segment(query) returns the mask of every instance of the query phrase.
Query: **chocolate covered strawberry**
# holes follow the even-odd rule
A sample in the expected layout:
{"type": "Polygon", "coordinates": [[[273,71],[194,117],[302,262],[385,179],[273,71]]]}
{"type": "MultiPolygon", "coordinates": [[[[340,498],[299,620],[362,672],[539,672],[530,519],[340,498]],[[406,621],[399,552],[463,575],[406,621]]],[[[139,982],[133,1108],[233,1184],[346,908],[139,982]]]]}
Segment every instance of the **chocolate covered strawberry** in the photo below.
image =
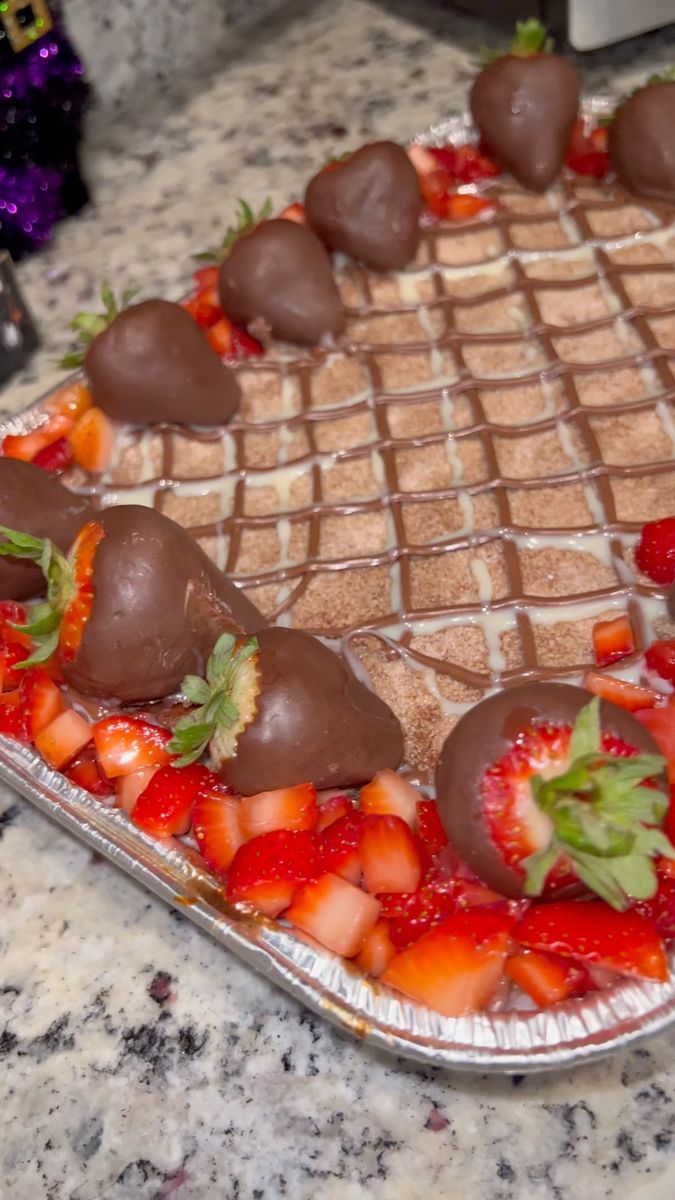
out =
{"type": "Polygon", "coordinates": [[[133,293],[125,293],[119,306],[107,284],[102,289],[104,308],[103,314],[79,313],[71,323],[79,335],[80,347],[63,359],[63,366],[84,366],[94,405],[116,421],[138,424],[165,422],[212,426],[227,424],[238,406],[239,388],[235,375],[220,359],[192,318],[180,305],[159,298],[128,305],[133,293]]]}
{"type": "Polygon", "coordinates": [[[57,651],[65,680],[85,694],[128,702],[165,697],[178,689],[186,672],[202,671],[216,639],[223,629],[251,633],[265,625],[265,619],[243,593],[230,583],[183,528],[153,509],[131,505],[105,509],[81,529],[67,558],[50,542],[0,526],[0,554],[40,565],[48,581],[48,602],[34,609],[28,631],[38,644],[31,661],[42,662],[57,651]]]}
{"type": "Polygon", "coordinates": [[[665,77],[656,77],[619,106],[609,127],[609,149],[610,161],[620,181],[630,191],[638,195],[672,203],[675,199],[675,83],[672,73],[665,77]]]}
{"type": "Polygon", "coordinates": [[[532,191],[543,191],[554,181],[563,166],[568,140],[578,114],[580,85],[578,73],[570,63],[550,53],[551,45],[544,28],[535,19],[516,24],[516,35],[508,53],[493,60],[479,74],[472,89],[470,103],[474,121],[494,157],[511,171],[517,180],[532,191]]]}
{"type": "Polygon", "coordinates": [[[538,896],[589,889],[617,909],[627,908],[632,900],[651,897],[658,887],[654,861],[660,855],[675,858],[675,850],[660,827],[668,810],[668,798],[661,789],[664,763],[650,734],[630,714],[575,687],[558,684],[527,684],[489,697],[460,720],[444,744],[436,774],[438,807],[443,825],[457,853],[485,884],[503,894],[538,896]]]}
{"type": "MultiPolygon", "coordinates": [[[[50,538],[55,546],[64,553],[68,550],[81,526],[94,515],[94,510],[88,498],[74,495],[62,484],[37,466],[17,459],[0,457],[0,516],[6,525],[20,528],[35,538],[50,538]]],[[[0,559],[0,598],[5,599],[16,599],[38,595],[46,589],[44,576],[33,562],[22,554],[17,556],[7,555],[0,559]]]]}
{"type": "Polygon", "coordinates": [[[278,627],[261,629],[253,640],[243,641],[226,634],[219,639],[210,658],[204,678],[189,676],[183,681],[182,692],[198,707],[176,727],[170,749],[181,756],[179,762],[192,763],[208,749],[225,783],[246,796],[308,782],[319,788],[359,786],[372,778],[381,768],[398,766],[404,754],[400,724],[387,705],[355,677],[344,660],[311,635],[301,631],[278,627]]]}

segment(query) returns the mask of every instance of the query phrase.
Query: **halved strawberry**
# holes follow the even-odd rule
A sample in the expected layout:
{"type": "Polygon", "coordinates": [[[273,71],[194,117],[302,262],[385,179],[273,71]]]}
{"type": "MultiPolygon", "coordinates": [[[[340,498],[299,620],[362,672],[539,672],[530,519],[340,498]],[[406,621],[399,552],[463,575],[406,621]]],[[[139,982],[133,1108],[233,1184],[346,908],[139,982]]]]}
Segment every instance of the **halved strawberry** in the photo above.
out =
{"type": "Polygon", "coordinates": [[[65,770],[65,774],[73,783],[87,791],[91,794],[101,799],[113,795],[113,785],[104,775],[95,757],[93,750],[85,749],[65,770]]]}
{"type": "Polygon", "coordinates": [[[348,958],[357,955],[367,935],[373,928],[378,918],[380,909],[379,901],[336,874],[326,874],[302,887],[294,896],[291,905],[285,914],[286,919],[335,953],[348,958]]]}
{"type": "Polygon", "coordinates": [[[78,465],[90,473],[99,474],[106,470],[111,460],[115,437],[113,424],[104,412],[96,407],[91,407],[78,419],[68,436],[73,458],[78,465]]]}
{"type": "Polygon", "coordinates": [[[419,837],[432,857],[440,853],[448,843],[448,838],[440,820],[437,806],[435,800],[427,800],[419,799],[417,806],[417,828],[419,837]]]}
{"type": "Polygon", "coordinates": [[[1,451],[4,456],[19,459],[23,461],[32,462],[39,452],[62,437],[68,435],[73,425],[73,418],[67,415],[55,413],[35,429],[23,434],[5,436],[1,451]]]}
{"type": "Polygon", "coordinates": [[[196,798],[193,814],[193,832],[204,860],[211,869],[219,873],[227,873],[237,852],[245,841],[239,821],[240,800],[221,787],[207,789],[196,798]]]}
{"type": "Polygon", "coordinates": [[[34,745],[45,760],[55,769],[60,770],[76,756],[92,738],[92,728],[88,721],[73,709],[67,709],[62,712],[34,738],[34,745]]]}
{"type": "Polygon", "coordinates": [[[145,790],[154,776],[161,768],[157,766],[143,768],[126,775],[115,777],[114,782],[114,789],[116,800],[116,805],[130,816],[139,797],[145,790]]]}
{"type": "Polygon", "coordinates": [[[365,785],[360,791],[359,806],[364,813],[374,815],[395,815],[405,821],[413,830],[417,826],[417,807],[420,797],[418,791],[391,769],[385,768],[377,773],[371,782],[365,785]]]}
{"type": "Polygon", "coordinates": [[[19,686],[20,702],[26,714],[27,726],[31,741],[35,739],[63,710],[65,706],[62,693],[45,672],[39,668],[30,668],[22,672],[19,686]]]}
{"type": "Polygon", "coordinates": [[[656,641],[645,650],[645,661],[647,668],[672,684],[675,684],[675,639],[656,641]]]}
{"type": "Polygon", "coordinates": [[[340,818],[349,815],[353,810],[353,806],[349,798],[341,793],[339,793],[319,802],[316,826],[316,832],[320,833],[340,818]]]}
{"type": "Polygon", "coordinates": [[[245,901],[267,915],[274,917],[288,907],[296,890],[320,873],[320,866],[316,836],[308,831],[294,832],[277,830],[257,837],[243,844],[236,852],[230,868],[227,885],[227,898],[232,901],[245,901]]]}
{"type": "Polygon", "coordinates": [[[433,868],[427,872],[416,890],[409,893],[380,893],[378,897],[381,902],[381,916],[387,919],[392,943],[398,949],[403,949],[417,941],[423,934],[446,919],[456,908],[457,881],[438,869],[433,868]]]}
{"type": "Polygon", "coordinates": [[[366,935],[355,960],[356,964],[365,972],[373,978],[379,978],[392,960],[396,953],[396,948],[390,936],[388,921],[380,918],[366,935]]]}
{"type": "Polygon", "coordinates": [[[337,874],[355,884],[360,881],[362,872],[361,857],[361,839],[364,817],[360,811],[354,810],[330,824],[319,836],[319,847],[322,867],[323,871],[337,874]]]}
{"type": "Polygon", "coordinates": [[[653,689],[597,672],[590,671],[585,674],[583,683],[586,690],[634,714],[637,710],[653,707],[662,698],[658,692],[653,689]]]}
{"type": "Polygon", "coordinates": [[[592,964],[598,964],[623,974],[662,981],[670,977],[663,943],[653,925],[636,911],[618,912],[600,900],[587,901],[559,901],[531,907],[515,928],[515,938],[524,946],[539,950],[544,950],[592,964]]]}
{"type": "Polygon", "coordinates": [[[505,965],[505,975],[519,986],[540,1007],[546,1007],[574,996],[580,996],[593,989],[593,982],[587,970],[582,965],[552,954],[533,951],[523,951],[509,957],[505,965]]]}
{"type": "Polygon", "coordinates": [[[407,823],[397,816],[373,816],[365,816],[361,834],[360,852],[364,887],[372,894],[383,892],[396,892],[405,893],[414,892],[420,883],[422,866],[418,844],[407,823]]]}
{"type": "Polygon", "coordinates": [[[73,456],[70,444],[66,437],[61,437],[56,441],[40,450],[32,461],[34,465],[51,473],[57,473],[68,469],[73,464],[73,456]]]}
{"type": "Polygon", "coordinates": [[[252,838],[275,830],[284,829],[292,831],[310,830],[315,828],[318,813],[316,797],[316,790],[312,784],[306,783],[293,787],[264,792],[243,798],[240,805],[239,820],[244,839],[252,838]]]}
{"type": "Polygon", "coordinates": [[[508,917],[486,909],[474,909],[469,912],[455,914],[425,934],[411,946],[397,954],[382,975],[382,982],[444,1015],[453,1017],[480,1010],[489,1003],[500,981],[510,942],[512,922],[508,917]]]}
{"type": "Polygon", "coordinates": [[[93,584],[94,562],[97,548],[104,537],[104,532],[98,521],[93,520],[86,523],[79,532],[71,552],[74,590],[71,598],[66,603],[60,623],[58,645],[59,654],[62,659],[73,660],[81,642],[85,626],[90,617],[94,601],[94,589],[93,584]]]}
{"type": "Polygon", "coordinates": [[[186,833],[192,823],[192,810],[201,791],[218,784],[218,778],[204,766],[195,764],[178,769],[169,764],[163,766],[155,773],[145,789],[139,796],[131,813],[132,821],[146,832],[159,837],[177,836],[186,833]]]}
{"type": "Polygon", "coordinates": [[[593,627],[592,634],[595,660],[599,667],[606,667],[624,658],[635,651],[635,640],[629,617],[625,613],[615,618],[597,622],[593,627]]]}
{"type": "Polygon", "coordinates": [[[147,768],[161,766],[169,762],[171,757],[167,749],[171,736],[170,731],[138,717],[121,714],[115,714],[96,722],[91,730],[98,757],[105,774],[111,779],[147,768]]]}

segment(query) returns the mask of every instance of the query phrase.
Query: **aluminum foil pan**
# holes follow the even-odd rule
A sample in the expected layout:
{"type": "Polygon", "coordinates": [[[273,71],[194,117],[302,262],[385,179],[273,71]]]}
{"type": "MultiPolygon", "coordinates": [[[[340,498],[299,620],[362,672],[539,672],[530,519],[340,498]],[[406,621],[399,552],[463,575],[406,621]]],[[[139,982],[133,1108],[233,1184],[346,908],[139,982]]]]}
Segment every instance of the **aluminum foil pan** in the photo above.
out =
{"type": "MultiPolygon", "coordinates": [[[[78,838],[180,910],[225,947],[327,1020],[369,1043],[407,1059],[433,1066],[486,1073],[531,1073],[586,1062],[659,1033],[675,1023],[675,978],[665,985],[628,981],[545,1011],[517,1010],[484,1012],[453,1020],[412,1004],[364,978],[348,964],[278,922],[273,922],[227,903],[217,880],[204,869],[195,851],[175,841],[161,842],[136,829],[122,812],[111,809],[46,766],[32,750],[0,736],[0,777],[78,838]]],[[[435,126],[415,140],[432,144],[466,140],[473,133],[469,117],[462,113],[435,126]]],[[[0,433],[25,431],[37,422],[41,401],[0,427],[0,433]]],[[[606,114],[612,102],[597,96],[586,103],[590,115],[606,114]]],[[[671,967],[675,973],[675,951],[670,954],[671,967]]]]}

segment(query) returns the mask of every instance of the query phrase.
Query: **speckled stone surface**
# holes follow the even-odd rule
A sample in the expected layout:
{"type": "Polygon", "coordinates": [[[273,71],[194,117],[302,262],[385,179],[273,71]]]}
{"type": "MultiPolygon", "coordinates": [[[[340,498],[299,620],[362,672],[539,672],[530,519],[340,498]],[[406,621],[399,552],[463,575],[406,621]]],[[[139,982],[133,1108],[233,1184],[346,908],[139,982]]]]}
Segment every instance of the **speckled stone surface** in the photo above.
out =
{"type": "MultiPolygon", "coordinates": [[[[672,1200],[675,1171],[675,1034],[575,1073],[510,1080],[436,1073],[387,1059],[333,1031],[215,945],[183,916],[172,912],[6,790],[0,791],[0,1196],[22,1200],[277,1200],[428,1200],[471,1196],[473,1200],[672,1200]]],[[[486,31],[434,4],[328,2],[288,11],[197,92],[167,95],[135,120],[98,129],[87,155],[97,205],[62,228],[48,253],[21,266],[20,275],[45,337],[45,347],[27,372],[0,395],[4,409],[17,409],[59,376],[53,365],[71,312],[92,302],[99,279],[178,296],[190,271],[190,251],[217,240],[237,197],[287,199],[327,153],[377,135],[405,136],[446,114],[465,94],[472,53],[486,31]]],[[[674,38],[670,31],[592,57],[590,86],[625,88],[671,58],[674,38]]]]}

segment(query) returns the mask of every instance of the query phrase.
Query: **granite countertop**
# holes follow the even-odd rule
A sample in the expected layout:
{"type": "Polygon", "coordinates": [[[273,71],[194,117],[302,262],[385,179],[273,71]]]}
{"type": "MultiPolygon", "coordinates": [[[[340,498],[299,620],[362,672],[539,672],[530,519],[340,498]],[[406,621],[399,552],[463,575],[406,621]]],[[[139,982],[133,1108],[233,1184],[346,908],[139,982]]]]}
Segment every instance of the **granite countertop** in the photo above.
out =
{"type": "MultiPolygon", "coordinates": [[[[222,950],[204,934],[62,832],[5,788],[0,793],[0,1044],[3,1132],[0,1142],[0,1195],[17,1200],[207,1200],[355,1200],[471,1196],[473,1200],[583,1200],[671,1200],[675,1170],[675,1034],[573,1073],[538,1077],[488,1078],[425,1070],[382,1056],[336,1032],[222,950]]],[[[225,70],[106,128],[97,123],[86,157],[97,205],[63,227],[48,252],[20,267],[20,276],[45,338],[45,349],[0,398],[4,409],[19,409],[58,376],[53,362],[66,343],[65,328],[72,311],[92,303],[100,278],[176,298],[184,288],[193,249],[217,242],[238,197],[279,202],[297,194],[302,181],[329,153],[378,135],[403,137],[443,116],[465,96],[472,51],[486,35],[474,22],[448,14],[441,2],[370,4],[358,0],[328,0],[285,11],[262,31],[249,32],[225,70]]],[[[624,89],[670,59],[673,30],[586,59],[589,87],[624,89]]]]}

